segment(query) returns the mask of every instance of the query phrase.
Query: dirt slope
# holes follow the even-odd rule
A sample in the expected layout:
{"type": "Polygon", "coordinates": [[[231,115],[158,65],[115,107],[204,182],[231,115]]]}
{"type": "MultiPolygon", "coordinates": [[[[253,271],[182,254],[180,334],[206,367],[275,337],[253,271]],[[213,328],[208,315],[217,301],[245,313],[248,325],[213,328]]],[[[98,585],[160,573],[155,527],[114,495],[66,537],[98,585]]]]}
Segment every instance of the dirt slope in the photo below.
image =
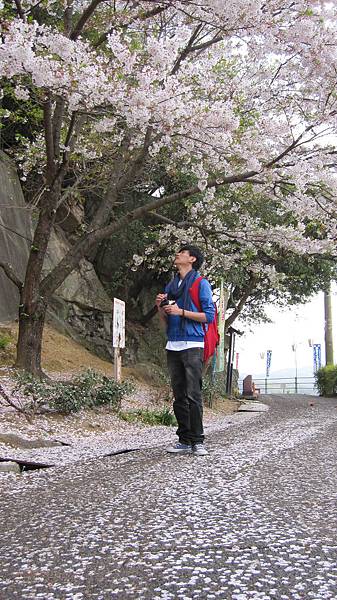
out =
{"type": "MultiPolygon", "coordinates": [[[[52,372],[73,372],[89,368],[101,371],[108,375],[112,375],[113,371],[112,364],[102,359],[88,351],[81,345],[73,340],[69,337],[58,332],[50,325],[46,325],[43,338],[42,357],[42,366],[44,370],[52,372]]],[[[0,336],[8,336],[11,340],[8,346],[2,350],[0,348],[0,365],[5,366],[11,366],[15,359],[16,345],[18,330],[18,325],[15,323],[0,327],[0,336]]]]}

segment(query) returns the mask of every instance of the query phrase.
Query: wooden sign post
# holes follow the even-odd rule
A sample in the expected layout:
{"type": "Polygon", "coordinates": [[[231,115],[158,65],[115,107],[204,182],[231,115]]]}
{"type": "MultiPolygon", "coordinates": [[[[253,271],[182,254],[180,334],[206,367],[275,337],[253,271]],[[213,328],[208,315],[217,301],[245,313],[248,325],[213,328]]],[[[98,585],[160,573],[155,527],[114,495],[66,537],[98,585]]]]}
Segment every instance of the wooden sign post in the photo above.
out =
{"type": "Polygon", "coordinates": [[[114,297],[113,312],[113,336],[114,358],[114,377],[116,381],[120,382],[122,373],[122,365],[121,358],[120,349],[125,347],[125,302],[122,301],[114,297]]]}

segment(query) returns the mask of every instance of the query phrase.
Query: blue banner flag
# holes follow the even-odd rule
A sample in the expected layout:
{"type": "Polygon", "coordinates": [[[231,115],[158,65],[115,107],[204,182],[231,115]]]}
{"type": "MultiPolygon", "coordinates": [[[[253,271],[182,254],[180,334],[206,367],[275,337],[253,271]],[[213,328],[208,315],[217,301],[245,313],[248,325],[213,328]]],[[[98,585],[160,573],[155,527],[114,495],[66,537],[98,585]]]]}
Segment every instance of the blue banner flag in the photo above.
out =
{"type": "Polygon", "coordinates": [[[321,368],[321,344],[313,344],[313,355],[314,373],[318,372],[316,371],[321,368]]]}
{"type": "Polygon", "coordinates": [[[271,350],[267,350],[266,361],[266,377],[268,377],[270,372],[271,358],[272,352],[271,350]]]}

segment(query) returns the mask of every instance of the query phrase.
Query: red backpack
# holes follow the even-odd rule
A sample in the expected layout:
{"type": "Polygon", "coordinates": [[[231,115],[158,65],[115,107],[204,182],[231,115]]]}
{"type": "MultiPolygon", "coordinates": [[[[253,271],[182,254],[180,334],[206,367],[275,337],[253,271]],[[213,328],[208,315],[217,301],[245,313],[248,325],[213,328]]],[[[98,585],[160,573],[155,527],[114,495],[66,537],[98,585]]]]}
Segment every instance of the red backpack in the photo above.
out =
{"type": "MultiPolygon", "coordinates": [[[[215,353],[217,345],[219,344],[218,322],[217,308],[214,303],[215,311],[215,315],[213,321],[209,323],[207,329],[204,323],[202,323],[204,331],[204,362],[206,363],[209,358],[215,353]]],[[[202,309],[199,298],[200,281],[204,278],[200,276],[193,283],[189,290],[192,301],[200,313],[202,309]]]]}

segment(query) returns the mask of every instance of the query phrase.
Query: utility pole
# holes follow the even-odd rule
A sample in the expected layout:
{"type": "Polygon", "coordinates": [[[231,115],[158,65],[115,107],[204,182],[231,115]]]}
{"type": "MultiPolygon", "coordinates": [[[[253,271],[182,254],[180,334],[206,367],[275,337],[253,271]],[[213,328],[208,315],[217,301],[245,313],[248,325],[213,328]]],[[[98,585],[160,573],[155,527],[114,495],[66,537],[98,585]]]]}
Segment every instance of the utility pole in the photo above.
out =
{"type": "Polygon", "coordinates": [[[331,286],[324,292],[324,303],[325,325],[325,347],[326,365],[334,365],[333,352],[333,341],[332,318],[332,307],[331,286]]]}

